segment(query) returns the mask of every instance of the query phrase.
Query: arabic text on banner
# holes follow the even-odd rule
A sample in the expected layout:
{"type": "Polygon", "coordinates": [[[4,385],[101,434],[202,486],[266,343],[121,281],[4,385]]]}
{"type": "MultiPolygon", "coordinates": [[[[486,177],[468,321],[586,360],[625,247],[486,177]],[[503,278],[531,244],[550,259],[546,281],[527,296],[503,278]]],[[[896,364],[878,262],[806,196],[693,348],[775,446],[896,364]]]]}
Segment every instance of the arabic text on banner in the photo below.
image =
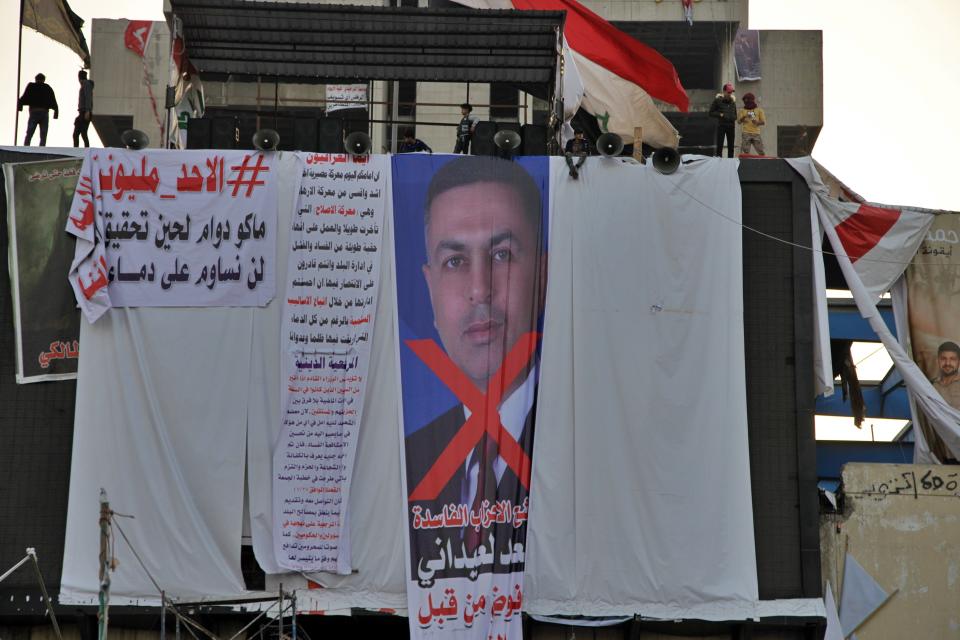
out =
{"type": "Polygon", "coordinates": [[[338,110],[349,109],[367,109],[367,84],[358,84],[340,85],[328,84],[325,89],[326,101],[326,113],[330,113],[338,110]]]}
{"type": "Polygon", "coordinates": [[[549,178],[548,165],[544,158],[525,158],[515,162],[480,156],[443,157],[394,156],[394,219],[406,505],[408,532],[407,595],[411,638],[424,638],[447,632],[462,638],[522,638],[521,610],[540,339],[546,276],[546,228],[549,178]]]}
{"type": "Polygon", "coordinates": [[[76,378],[79,353],[79,317],[73,295],[63,275],[68,272],[73,251],[73,239],[63,231],[81,167],[81,159],[68,159],[10,164],[5,165],[7,193],[11,288],[13,301],[16,339],[17,383],[76,378]]]}
{"type": "Polygon", "coordinates": [[[140,151],[107,149],[90,151],[85,158],[66,229],[78,239],[69,278],[77,300],[86,317],[92,322],[112,306],[264,306],[274,295],[277,205],[277,177],[272,169],[274,154],[242,151],[140,151]]]}
{"type": "Polygon", "coordinates": [[[346,512],[351,475],[365,392],[379,283],[383,218],[388,199],[390,163],[386,156],[352,158],[343,154],[305,154],[304,170],[289,240],[290,248],[283,321],[283,371],[281,435],[274,453],[274,489],[275,554],[279,565],[290,570],[347,573],[351,572],[346,512]]]}

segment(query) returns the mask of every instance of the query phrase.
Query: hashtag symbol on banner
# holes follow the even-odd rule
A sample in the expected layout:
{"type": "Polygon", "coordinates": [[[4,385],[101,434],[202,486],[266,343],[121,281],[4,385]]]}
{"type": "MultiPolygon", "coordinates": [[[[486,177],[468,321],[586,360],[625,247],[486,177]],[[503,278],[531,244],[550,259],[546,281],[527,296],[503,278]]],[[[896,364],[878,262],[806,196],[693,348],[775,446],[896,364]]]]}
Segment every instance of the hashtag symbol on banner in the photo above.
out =
{"type": "Polygon", "coordinates": [[[250,166],[249,163],[251,155],[245,156],[241,165],[235,165],[231,166],[231,170],[236,172],[238,176],[227,181],[227,186],[233,186],[232,196],[236,197],[241,188],[247,186],[245,197],[250,197],[255,186],[263,185],[264,181],[258,178],[261,172],[266,172],[271,170],[263,165],[264,156],[258,154],[256,165],[250,166]]]}

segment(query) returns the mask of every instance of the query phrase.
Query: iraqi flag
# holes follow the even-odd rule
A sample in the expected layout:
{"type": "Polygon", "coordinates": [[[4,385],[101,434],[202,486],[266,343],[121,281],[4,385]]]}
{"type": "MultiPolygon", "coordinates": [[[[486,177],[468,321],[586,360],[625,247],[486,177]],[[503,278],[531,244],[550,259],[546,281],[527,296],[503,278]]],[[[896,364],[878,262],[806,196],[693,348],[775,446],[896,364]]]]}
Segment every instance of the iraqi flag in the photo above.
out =
{"type": "Polygon", "coordinates": [[[579,3],[575,0],[453,0],[459,4],[474,8],[555,11],[567,11],[564,30],[565,48],[564,109],[566,117],[571,117],[580,106],[598,119],[601,129],[621,135],[625,143],[633,142],[634,127],[643,127],[643,142],[653,147],[678,147],[679,134],[656,106],[654,99],[672,104],[685,113],[689,108],[689,99],[672,64],[655,50],[637,41],[579,3]]]}
{"type": "Polygon", "coordinates": [[[862,203],[846,203],[831,199],[822,199],[819,208],[821,222],[839,259],[848,258],[853,269],[866,290],[875,300],[890,288],[914,257],[932,224],[934,216],[929,213],[903,208],[884,207],[862,203]]]}

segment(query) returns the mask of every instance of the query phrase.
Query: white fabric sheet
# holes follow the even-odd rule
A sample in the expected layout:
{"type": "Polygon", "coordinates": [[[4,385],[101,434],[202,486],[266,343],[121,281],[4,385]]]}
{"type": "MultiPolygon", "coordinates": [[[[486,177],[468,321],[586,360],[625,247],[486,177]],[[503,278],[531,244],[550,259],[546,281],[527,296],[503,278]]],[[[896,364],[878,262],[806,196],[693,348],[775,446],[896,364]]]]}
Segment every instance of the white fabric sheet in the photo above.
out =
{"type": "MultiPolygon", "coordinates": [[[[79,372],[61,599],[81,598],[97,591],[99,488],[105,487],[112,510],[135,517],[116,519],[156,581],[175,598],[190,598],[213,594],[228,595],[243,592],[239,539],[243,503],[244,437],[247,409],[246,389],[250,368],[251,310],[202,309],[152,310],[117,308],[93,325],[82,319],[79,372]]],[[[119,565],[111,580],[114,594],[135,597],[159,595],[120,535],[115,533],[115,547],[119,565]]]]}
{"type": "MultiPolygon", "coordinates": [[[[670,177],[646,167],[591,157],[573,183],[561,158],[553,162],[550,274],[527,564],[525,610],[540,615],[641,615],[658,618],[750,619],[762,610],[757,595],[747,442],[743,348],[740,226],[740,198],[736,161],[713,159],[687,164],[670,177]]],[[[171,597],[240,594],[239,551],[244,449],[246,444],[251,527],[257,559],[268,572],[277,572],[272,550],[270,459],[277,433],[280,326],[279,304],[260,309],[115,309],[83,335],[98,348],[82,350],[63,587],[78,597],[96,594],[97,492],[104,485],[115,509],[138,516],[121,524],[171,597]]],[[[331,611],[357,607],[405,612],[403,510],[400,469],[392,233],[389,214],[385,219],[380,290],[368,385],[349,505],[353,575],[311,574],[322,587],[304,594],[310,609],[331,611]]],[[[114,597],[154,594],[122,542],[117,545],[121,563],[113,585],[114,597]]],[[[284,282],[292,193],[281,197],[276,280],[284,282]]],[[[268,590],[281,581],[286,589],[306,587],[304,575],[268,575],[268,590]]]]}
{"type": "Polygon", "coordinates": [[[825,271],[822,251],[815,250],[821,246],[823,232],[820,225],[815,203],[820,194],[828,194],[828,189],[823,183],[811,157],[806,157],[786,160],[805,180],[810,188],[810,217],[812,245],[814,249],[811,253],[813,278],[814,350],[814,390],[816,395],[831,396],[834,391],[834,377],[832,371],[832,357],[830,345],[829,318],[826,294],[825,271]]]}
{"type": "Polygon", "coordinates": [[[650,167],[591,157],[574,182],[561,158],[552,165],[551,199],[553,207],[546,316],[531,495],[525,609],[536,614],[645,615],[678,619],[693,607],[715,601],[748,607],[758,599],[749,477],[742,302],[741,197],[736,162],[703,158],[666,177],[650,167]]]}

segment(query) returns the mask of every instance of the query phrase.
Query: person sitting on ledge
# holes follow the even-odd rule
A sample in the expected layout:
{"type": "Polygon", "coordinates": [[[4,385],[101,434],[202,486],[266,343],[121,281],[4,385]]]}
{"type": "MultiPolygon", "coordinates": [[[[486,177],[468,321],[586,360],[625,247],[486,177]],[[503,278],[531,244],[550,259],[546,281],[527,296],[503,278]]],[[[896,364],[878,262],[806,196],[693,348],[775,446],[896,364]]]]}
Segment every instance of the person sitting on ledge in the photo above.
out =
{"type": "Polygon", "coordinates": [[[421,140],[415,137],[415,133],[413,128],[406,128],[403,133],[403,138],[398,147],[398,153],[424,152],[424,151],[432,153],[432,149],[421,140]]]}
{"type": "Polygon", "coordinates": [[[574,155],[590,155],[591,149],[589,141],[585,139],[583,130],[575,127],[574,132],[574,138],[568,140],[565,146],[565,152],[574,155]]]}

